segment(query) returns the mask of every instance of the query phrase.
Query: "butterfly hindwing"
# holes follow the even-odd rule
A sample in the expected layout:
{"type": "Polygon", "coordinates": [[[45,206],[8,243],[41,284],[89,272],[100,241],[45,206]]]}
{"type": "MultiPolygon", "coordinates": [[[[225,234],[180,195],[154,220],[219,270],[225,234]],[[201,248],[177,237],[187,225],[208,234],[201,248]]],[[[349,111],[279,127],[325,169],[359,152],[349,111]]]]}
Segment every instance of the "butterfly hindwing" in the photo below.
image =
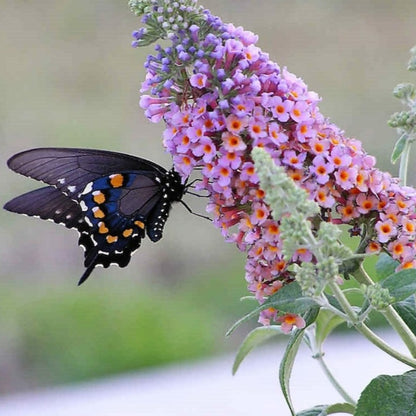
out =
{"type": "Polygon", "coordinates": [[[60,192],[59,190],[51,186],[45,187],[28,192],[17,197],[5,204],[4,208],[9,211],[30,216],[35,216],[45,220],[51,220],[56,223],[65,225],[68,228],[75,228],[81,230],[86,226],[83,223],[83,214],[80,205],[60,192]]]}
{"type": "Polygon", "coordinates": [[[40,148],[19,153],[8,160],[8,164],[11,169],[26,176],[45,182],[51,185],[22,195],[12,200],[5,205],[6,210],[52,220],[58,223],[62,223],[69,228],[75,228],[80,232],[79,243],[85,250],[84,265],[86,269],[79,282],[85,281],[96,266],[109,267],[112,263],[122,267],[127,266],[134,251],[138,249],[146,233],[154,243],[162,237],[163,230],[172,202],[181,200],[185,189],[178,174],[172,170],[168,172],[162,167],[147,160],[119,153],[88,149],[50,148],[40,148]]]}
{"type": "MultiPolygon", "coordinates": [[[[90,227],[89,233],[81,233],[79,242],[85,249],[85,260],[86,274],[92,265],[101,265],[106,268],[111,264],[116,264],[124,268],[129,262],[132,254],[140,245],[141,241],[145,234],[145,226],[149,203],[159,194],[159,187],[146,175],[155,176],[154,172],[132,172],[128,173],[115,173],[106,177],[100,178],[88,184],[80,197],[80,205],[84,213],[85,220],[90,227]],[[137,182],[137,178],[142,178],[140,188],[132,186],[137,182]],[[136,192],[134,201],[127,201],[132,192],[136,192]],[[148,189],[153,190],[150,194],[148,189]]],[[[85,272],[81,280],[87,277],[85,272]]]]}

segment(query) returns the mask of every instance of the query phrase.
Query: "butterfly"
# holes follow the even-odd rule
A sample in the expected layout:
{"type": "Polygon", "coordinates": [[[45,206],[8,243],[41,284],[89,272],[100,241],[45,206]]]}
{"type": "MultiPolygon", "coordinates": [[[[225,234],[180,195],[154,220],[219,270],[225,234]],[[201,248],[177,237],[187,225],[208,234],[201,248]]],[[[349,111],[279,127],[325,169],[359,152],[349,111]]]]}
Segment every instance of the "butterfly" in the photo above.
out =
{"type": "Polygon", "coordinates": [[[151,241],[156,242],[162,238],[164,226],[173,202],[181,202],[189,209],[182,199],[188,185],[182,183],[180,176],[173,168],[169,171],[153,162],[134,156],[110,151],[72,148],[36,148],[13,155],[7,162],[9,168],[20,174],[43,182],[49,185],[23,194],[6,203],[4,209],[16,213],[32,216],[62,224],[69,228],[78,230],[79,234],[78,244],[84,248],[84,262],[85,270],[79,281],[78,285],[82,284],[89,276],[96,266],[100,265],[106,268],[113,264],[123,267],[127,266],[134,251],[138,249],[146,233],[151,241]]]}

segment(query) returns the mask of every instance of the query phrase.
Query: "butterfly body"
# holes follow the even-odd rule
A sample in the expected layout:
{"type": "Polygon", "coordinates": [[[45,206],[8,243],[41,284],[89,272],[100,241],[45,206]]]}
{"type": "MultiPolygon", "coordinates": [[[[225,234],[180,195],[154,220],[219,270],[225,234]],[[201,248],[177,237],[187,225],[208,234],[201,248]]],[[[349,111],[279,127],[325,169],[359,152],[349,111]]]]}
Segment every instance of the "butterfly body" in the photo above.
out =
{"type": "Polygon", "coordinates": [[[26,151],[18,154],[9,159],[8,164],[11,169],[26,176],[42,181],[50,185],[24,194],[8,202],[3,208],[10,211],[51,220],[77,230],[80,234],[79,243],[85,250],[85,271],[79,283],[85,281],[96,266],[109,267],[112,263],[124,268],[128,264],[134,251],[138,249],[146,233],[152,242],[162,239],[163,229],[173,202],[181,201],[186,189],[179,176],[173,169],[169,171],[154,163],[140,158],[120,153],[89,149],[49,148],[40,148],[26,151]]]}

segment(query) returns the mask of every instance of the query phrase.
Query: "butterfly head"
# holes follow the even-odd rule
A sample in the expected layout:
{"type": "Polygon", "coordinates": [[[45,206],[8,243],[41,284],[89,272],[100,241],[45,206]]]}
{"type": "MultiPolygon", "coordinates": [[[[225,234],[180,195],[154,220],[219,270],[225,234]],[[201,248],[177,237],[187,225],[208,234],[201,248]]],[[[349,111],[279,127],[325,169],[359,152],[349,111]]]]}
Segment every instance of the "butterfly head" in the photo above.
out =
{"type": "Polygon", "coordinates": [[[169,200],[173,202],[173,200],[177,202],[181,200],[183,196],[186,191],[186,182],[184,185],[180,176],[173,168],[166,174],[166,190],[169,195],[169,200]]]}

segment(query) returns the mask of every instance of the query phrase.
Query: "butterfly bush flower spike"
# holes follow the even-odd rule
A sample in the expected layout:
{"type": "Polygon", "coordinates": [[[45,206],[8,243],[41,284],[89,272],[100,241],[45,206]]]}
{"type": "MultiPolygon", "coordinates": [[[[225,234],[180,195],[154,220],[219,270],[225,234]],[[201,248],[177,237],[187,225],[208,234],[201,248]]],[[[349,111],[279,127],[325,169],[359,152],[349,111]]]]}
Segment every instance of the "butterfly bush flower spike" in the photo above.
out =
{"type": "MultiPolygon", "coordinates": [[[[347,224],[367,245],[362,249],[374,253],[375,247],[386,251],[399,261],[398,268],[413,267],[416,250],[413,234],[408,231],[407,225],[414,226],[416,197],[415,189],[399,185],[399,180],[376,168],[374,157],[367,154],[358,140],[348,137],[321,113],[318,106],[320,99],[302,80],[274,62],[256,45],[258,37],[253,33],[222,21],[190,0],[174,1],[152,0],[144,1],[132,0],[129,5],[137,15],[142,16],[143,28],[133,32],[133,46],[141,46],[162,40],[146,61],[146,78],[142,85],[141,105],[150,121],[166,123],[163,144],[173,158],[175,168],[184,181],[197,167],[203,173],[199,189],[208,191],[210,198],[207,208],[226,241],[235,243],[247,256],[245,277],[250,291],[262,302],[296,277],[293,267],[303,268],[307,262],[312,262],[315,269],[321,264],[325,276],[334,266],[330,264],[324,265],[308,245],[285,247],[281,218],[273,213],[275,200],[262,188],[252,155],[253,149],[260,148],[284,171],[319,209],[321,216],[316,215],[318,208],[314,208],[315,218],[322,218],[336,225],[347,224]]],[[[262,311],[263,323],[280,320],[278,311],[262,311]]],[[[339,264],[339,253],[334,256],[336,269],[339,264]]],[[[316,286],[311,281],[303,286],[310,288],[316,286]]],[[[313,290],[320,290],[321,282],[313,290]]],[[[312,274],[306,270],[303,275],[312,274]]]]}
{"type": "Polygon", "coordinates": [[[340,230],[337,226],[328,222],[321,222],[318,230],[311,222],[319,213],[319,205],[314,201],[310,200],[306,191],[298,186],[286,173],[282,167],[275,164],[270,156],[264,149],[254,148],[252,154],[260,180],[260,183],[265,193],[265,200],[272,210],[273,218],[280,223],[282,247],[282,252],[285,260],[292,263],[297,262],[293,266],[293,276],[300,285],[304,294],[313,297],[319,297],[327,284],[332,281],[339,281],[339,267],[345,259],[351,258],[352,254],[350,250],[343,245],[339,243],[340,230]]]}

